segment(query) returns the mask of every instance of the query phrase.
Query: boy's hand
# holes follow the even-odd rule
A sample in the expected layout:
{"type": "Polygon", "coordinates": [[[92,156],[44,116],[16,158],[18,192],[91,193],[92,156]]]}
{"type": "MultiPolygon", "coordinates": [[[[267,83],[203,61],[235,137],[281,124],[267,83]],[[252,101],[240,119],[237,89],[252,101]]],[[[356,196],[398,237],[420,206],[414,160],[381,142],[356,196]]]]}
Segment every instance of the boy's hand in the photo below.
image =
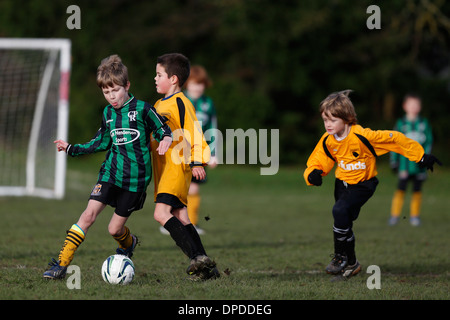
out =
{"type": "Polygon", "coordinates": [[[218,161],[217,157],[213,156],[211,156],[210,161],[208,163],[208,167],[212,169],[216,167],[218,165],[218,161]]]}
{"type": "Polygon", "coordinates": [[[155,150],[157,151],[159,155],[164,155],[167,151],[172,143],[172,138],[169,136],[164,136],[163,140],[161,140],[157,149],[155,150]]]}
{"type": "Polygon", "coordinates": [[[324,172],[321,170],[315,169],[309,174],[308,179],[308,181],[312,184],[316,186],[321,186],[322,182],[322,175],[320,175],[324,172]]]}
{"type": "Polygon", "coordinates": [[[58,152],[62,151],[66,152],[67,148],[69,144],[66,142],[62,140],[55,140],[54,142],[56,145],[58,152]]]}
{"type": "Polygon", "coordinates": [[[198,180],[204,180],[206,177],[206,172],[203,166],[193,166],[192,169],[192,173],[193,177],[194,177],[198,180]]]}
{"type": "Polygon", "coordinates": [[[428,169],[433,172],[433,165],[436,163],[440,165],[442,165],[441,161],[431,154],[424,154],[422,158],[418,163],[419,167],[428,169]]]}

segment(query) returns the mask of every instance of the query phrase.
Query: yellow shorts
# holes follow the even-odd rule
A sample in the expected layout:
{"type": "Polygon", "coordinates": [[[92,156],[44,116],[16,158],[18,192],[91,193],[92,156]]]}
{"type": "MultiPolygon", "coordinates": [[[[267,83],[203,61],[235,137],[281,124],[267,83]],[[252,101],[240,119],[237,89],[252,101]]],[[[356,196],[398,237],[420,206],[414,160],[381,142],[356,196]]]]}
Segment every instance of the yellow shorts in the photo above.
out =
{"type": "Polygon", "coordinates": [[[192,172],[189,164],[176,164],[169,159],[169,160],[163,156],[158,156],[161,158],[154,159],[153,163],[154,173],[154,201],[156,202],[158,194],[167,194],[175,196],[182,203],[187,207],[187,197],[192,177],[192,172]]]}

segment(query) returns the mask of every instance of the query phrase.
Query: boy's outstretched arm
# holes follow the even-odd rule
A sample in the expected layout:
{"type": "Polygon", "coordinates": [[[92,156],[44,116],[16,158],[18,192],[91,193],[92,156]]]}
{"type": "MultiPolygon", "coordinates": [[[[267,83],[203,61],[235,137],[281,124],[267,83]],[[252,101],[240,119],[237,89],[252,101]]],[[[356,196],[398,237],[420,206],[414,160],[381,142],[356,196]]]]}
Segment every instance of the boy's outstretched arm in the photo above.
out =
{"type": "Polygon", "coordinates": [[[58,152],[62,151],[66,152],[67,148],[69,144],[65,141],[58,139],[59,140],[55,140],[54,142],[56,145],[58,152]]]}

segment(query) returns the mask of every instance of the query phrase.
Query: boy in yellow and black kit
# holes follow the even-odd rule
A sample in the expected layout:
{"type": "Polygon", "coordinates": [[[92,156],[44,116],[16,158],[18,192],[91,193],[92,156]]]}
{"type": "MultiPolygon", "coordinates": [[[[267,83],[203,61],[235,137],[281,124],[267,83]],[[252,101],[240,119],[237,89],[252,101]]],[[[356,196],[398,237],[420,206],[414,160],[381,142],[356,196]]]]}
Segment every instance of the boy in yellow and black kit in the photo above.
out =
{"type": "Polygon", "coordinates": [[[352,229],[353,223],[357,218],[361,208],[364,204],[374,193],[378,182],[376,164],[377,156],[385,154],[390,151],[398,153],[428,169],[432,169],[435,163],[441,164],[437,158],[430,154],[425,154],[423,147],[417,142],[396,131],[380,130],[375,131],[358,125],[354,107],[349,97],[350,90],[330,94],[320,105],[320,111],[326,130],[307,161],[307,167],[303,174],[307,184],[320,186],[322,182],[322,177],[327,175],[337,162],[334,197],[335,201],[332,212],[334,220],[333,230],[334,240],[334,257],[326,268],[326,272],[337,276],[333,280],[344,279],[360,273],[361,267],[355,256],[355,237],[352,229]]]}
{"type": "Polygon", "coordinates": [[[173,142],[165,154],[161,155],[153,151],[156,150],[157,141],[152,140],[153,163],[154,163],[155,205],[154,217],[169,233],[179,247],[190,259],[190,264],[187,269],[187,273],[195,280],[203,280],[216,278],[220,276],[215,263],[207,255],[199,235],[189,218],[187,210],[187,196],[192,177],[202,180],[207,176],[204,168],[210,159],[210,150],[204,136],[200,125],[196,117],[194,107],[188,98],[181,92],[181,88],[189,76],[190,70],[190,62],[184,55],[176,53],[161,55],[157,60],[155,83],[157,92],[165,96],[155,103],[155,108],[159,114],[167,119],[167,123],[173,132],[173,142]]]}

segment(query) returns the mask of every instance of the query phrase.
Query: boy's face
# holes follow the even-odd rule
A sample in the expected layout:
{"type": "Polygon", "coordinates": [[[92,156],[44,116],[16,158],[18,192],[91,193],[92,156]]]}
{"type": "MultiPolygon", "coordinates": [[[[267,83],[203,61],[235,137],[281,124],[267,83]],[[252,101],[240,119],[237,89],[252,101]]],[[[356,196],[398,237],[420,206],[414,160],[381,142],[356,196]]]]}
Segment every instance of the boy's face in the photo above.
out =
{"type": "Polygon", "coordinates": [[[126,86],[121,86],[116,84],[115,83],[113,87],[106,87],[102,88],[102,91],[105,98],[108,102],[108,103],[112,105],[114,109],[120,109],[129,98],[128,94],[129,86],[130,88],[130,83],[128,82],[126,86]]]}
{"type": "Polygon", "coordinates": [[[188,94],[191,98],[196,99],[200,98],[204,93],[205,89],[205,85],[206,84],[193,81],[188,81],[186,85],[186,87],[188,94]]]}
{"type": "Polygon", "coordinates": [[[340,118],[335,117],[328,113],[323,112],[321,116],[324,122],[324,125],[326,130],[328,134],[332,135],[336,134],[338,136],[342,136],[345,132],[346,127],[346,123],[340,118]]]}
{"type": "Polygon", "coordinates": [[[157,63],[156,70],[156,75],[154,79],[155,80],[156,88],[157,92],[161,94],[165,94],[169,92],[170,89],[174,83],[174,77],[177,77],[175,76],[169,77],[165,69],[162,65],[158,64],[157,63]]]}
{"type": "Polygon", "coordinates": [[[406,114],[412,118],[414,118],[418,116],[421,110],[421,102],[419,99],[413,98],[409,98],[404,102],[403,107],[403,108],[406,114]]]}

